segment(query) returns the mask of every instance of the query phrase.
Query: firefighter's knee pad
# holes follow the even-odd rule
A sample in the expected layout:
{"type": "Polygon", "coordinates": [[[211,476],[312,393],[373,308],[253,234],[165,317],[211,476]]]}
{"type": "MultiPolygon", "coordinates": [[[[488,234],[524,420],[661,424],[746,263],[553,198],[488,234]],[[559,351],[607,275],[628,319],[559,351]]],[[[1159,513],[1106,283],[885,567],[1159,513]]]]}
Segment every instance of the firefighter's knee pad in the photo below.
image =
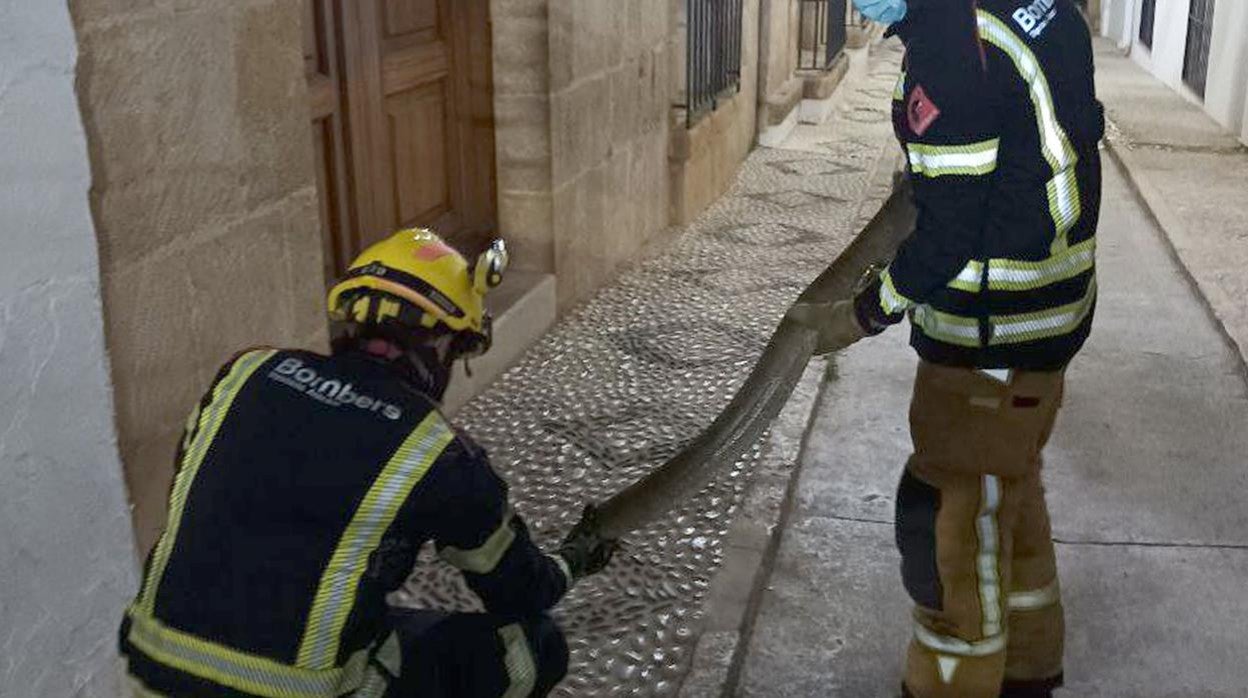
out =
{"type": "Polygon", "coordinates": [[[935,487],[921,480],[907,469],[903,472],[897,493],[895,511],[895,530],[896,542],[902,558],[901,567],[903,583],[908,593],[917,605],[934,610],[943,610],[943,591],[937,564],[936,531],[936,520],[940,505],[940,491],[935,487]]]}

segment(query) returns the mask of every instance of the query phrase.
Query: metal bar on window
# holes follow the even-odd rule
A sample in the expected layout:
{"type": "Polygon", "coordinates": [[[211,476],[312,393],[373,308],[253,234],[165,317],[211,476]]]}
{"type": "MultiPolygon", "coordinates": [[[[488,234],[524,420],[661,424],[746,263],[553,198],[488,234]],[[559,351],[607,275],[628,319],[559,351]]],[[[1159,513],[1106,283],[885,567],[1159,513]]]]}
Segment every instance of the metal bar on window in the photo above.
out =
{"type": "Polygon", "coordinates": [[[798,68],[804,70],[827,70],[845,48],[847,34],[847,17],[845,0],[799,0],[798,68]]]}
{"type": "Polygon", "coordinates": [[[686,78],[687,90],[686,101],[687,125],[691,126],[704,116],[717,108],[719,100],[740,87],[742,46],[743,0],[686,0],[687,32],[686,78]]]}
{"type": "Polygon", "coordinates": [[[1206,92],[1212,32],[1212,23],[1215,4],[1214,0],[1192,0],[1189,11],[1187,35],[1183,72],[1184,82],[1203,98],[1206,92]]]}

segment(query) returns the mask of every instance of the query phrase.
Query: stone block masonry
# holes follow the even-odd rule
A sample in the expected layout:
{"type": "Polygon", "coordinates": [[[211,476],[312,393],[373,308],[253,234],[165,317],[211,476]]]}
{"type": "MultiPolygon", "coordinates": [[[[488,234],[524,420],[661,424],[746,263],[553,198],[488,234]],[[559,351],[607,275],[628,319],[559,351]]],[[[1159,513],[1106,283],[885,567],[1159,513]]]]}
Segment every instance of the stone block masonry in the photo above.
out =
{"type": "Polygon", "coordinates": [[[93,179],[91,202],[98,234],[107,332],[116,388],[117,424],[141,551],[147,549],[160,529],[176,443],[187,414],[218,368],[234,352],[254,344],[317,346],[324,344],[324,320],[319,301],[324,281],[301,41],[301,4],[293,0],[249,0],[227,3],[195,3],[173,0],[121,3],[110,0],[75,0],[70,3],[81,51],[77,88],[90,148],[93,179]]]}
{"type": "MultiPolygon", "coordinates": [[[[759,69],[760,33],[760,0],[744,0],[742,8],[742,49],[740,86],[738,92],[720,103],[715,111],[705,116],[691,128],[686,128],[684,110],[674,110],[669,152],[671,172],[670,219],[676,225],[688,225],[729,189],[736,177],[739,168],[754,146],[758,127],[760,90],[759,69]]],[[[678,102],[684,103],[684,43],[679,46],[678,102]]]]}
{"type": "Polygon", "coordinates": [[[568,308],[608,279],[649,240],[667,228],[668,170],[666,159],[672,91],[672,0],[612,2],[605,0],[493,0],[500,231],[513,242],[518,267],[557,274],[559,307],[568,308]]]}

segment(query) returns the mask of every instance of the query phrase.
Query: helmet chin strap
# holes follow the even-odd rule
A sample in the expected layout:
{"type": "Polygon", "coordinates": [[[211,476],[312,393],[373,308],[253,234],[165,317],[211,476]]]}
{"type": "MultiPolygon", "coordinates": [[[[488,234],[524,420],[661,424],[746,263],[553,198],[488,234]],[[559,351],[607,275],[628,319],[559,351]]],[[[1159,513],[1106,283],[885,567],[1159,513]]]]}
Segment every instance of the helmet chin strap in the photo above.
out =
{"type": "Polygon", "coordinates": [[[394,362],[420,390],[436,401],[440,403],[449,385],[453,361],[439,357],[435,351],[428,347],[404,351],[401,358],[394,362]]]}

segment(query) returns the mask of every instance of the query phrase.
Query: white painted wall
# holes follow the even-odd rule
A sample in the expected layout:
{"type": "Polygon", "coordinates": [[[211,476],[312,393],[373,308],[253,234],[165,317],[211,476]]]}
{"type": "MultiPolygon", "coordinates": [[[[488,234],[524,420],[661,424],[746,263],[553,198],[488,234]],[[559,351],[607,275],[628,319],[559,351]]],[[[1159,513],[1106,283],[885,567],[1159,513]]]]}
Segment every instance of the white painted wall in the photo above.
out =
{"type": "Polygon", "coordinates": [[[1111,39],[1121,48],[1129,47],[1136,32],[1136,20],[1138,19],[1137,0],[1105,0],[1102,5],[1101,24],[1101,35],[1111,39]]]}
{"type": "MultiPolygon", "coordinates": [[[[1248,15],[1248,0],[1216,0],[1208,79],[1203,107],[1221,125],[1248,142],[1248,15]]],[[[1131,56],[1140,65],[1180,94],[1197,104],[1202,102],[1182,79],[1188,17],[1191,0],[1157,0],[1153,46],[1151,50],[1138,42],[1138,29],[1142,0],[1106,0],[1102,7],[1102,34],[1124,47],[1131,46],[1131,56]]]]}
{"type": "Polygon", "coordinates": [[[110,698],[120,693],[114,637],[123,605],[133,590],[136,574],[131,530],[113,424],[112,401],[103,336],[96,242],[88,205],[90,167],[74,89],[76,44],[66,2],[0,0],[0,339],[0,696],[7,698],[110,698]]]}
{"type": "Polygon", "coordinates": [[[1219,0],[1215,5],[1215,9],[1207,90],[1205,102],[1207,110],[1214,119],[1233,133],[1239,134],[1244,126],[1246,90],[1248,86],[1248,3],[1243,0],[1219,0]]]}
{"type": "Polygon", "coordinates": [[[1191,0],[1157,0],[1153,45],[1151,50],[1138,42],[1138,18],[1140,3],[1134,0],[1132,11],[1135,17],[1132,57],[1141,65],[1172,88],[1186,93],[1190,91],[1182,83],[1182,71],[1186,38],[1187,18],[1191,0]]]}

